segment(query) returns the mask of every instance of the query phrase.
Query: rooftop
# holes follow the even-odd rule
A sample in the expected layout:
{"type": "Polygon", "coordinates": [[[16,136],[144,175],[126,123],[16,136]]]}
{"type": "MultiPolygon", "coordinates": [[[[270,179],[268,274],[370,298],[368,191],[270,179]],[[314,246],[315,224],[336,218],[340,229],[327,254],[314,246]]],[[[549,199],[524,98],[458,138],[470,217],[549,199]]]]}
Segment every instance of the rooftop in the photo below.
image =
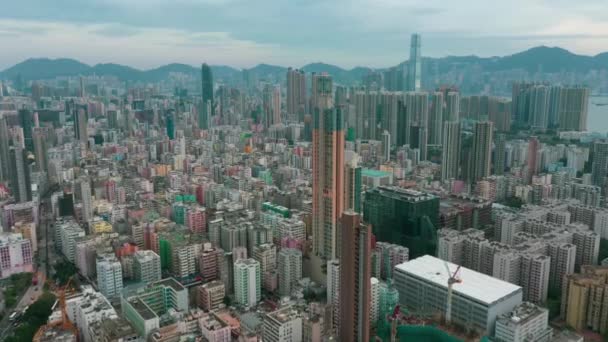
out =
{"type": "Polygon", "coordinates": [[[386,177],[390,177],[392,174],[388,172],[378,170],[370,169],[363,169],[362,172],[362,176],[376,178],[386,177]]]}
{"type": "Polygon", "coordinates": [[[390,197],[396,199],[403,200],[411,202],[416,202],[428,200],[437,199],[435,195],[414,190],[402,188],[394,186],[381,186],[367,191],[370,193],[377,193],[387,197],[390,197]]]}
{"type": "MultiPolygon", "coordinates": [[[[453,284],[453,291],[461,295],[481,302],[487,304],[491,304],[522,290],[521,287],[463,267],[461,267],[458,276],[463,282],[453,284]]],[[[447,263],[450,273],[456,272],[458,265],[451,263],[429,255],[426,255],[398,265],[395,270],[407,273],[442,287],[447,288],[447,281],[450,275],[448,275],[445,264],[447,263]]]]}
{"type": "Polygon", "coordinates": [[[156,285],[161,285],[173,288],[176,291],[181,291],[186,290],[186,288],[176,280],[173,278],[165,278],[153,284],[156,285]]]}
{"type": "Polygon", "coordinates": [[[142,316],[144,320],[149,320],[154,318],[158,316],[138,297],[132,297],[132,298],[128,300],[129,304],[142,316]]]}

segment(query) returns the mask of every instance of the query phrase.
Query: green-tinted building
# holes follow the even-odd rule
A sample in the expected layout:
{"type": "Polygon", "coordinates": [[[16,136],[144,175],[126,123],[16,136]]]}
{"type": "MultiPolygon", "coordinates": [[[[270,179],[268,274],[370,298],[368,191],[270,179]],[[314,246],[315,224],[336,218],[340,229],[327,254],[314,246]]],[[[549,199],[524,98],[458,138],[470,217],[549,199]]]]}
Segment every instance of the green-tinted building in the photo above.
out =
{"type": "Polygon", "coordinates": [[[435,255],[437,237],[436,233],[439,217],[439,198],[433,195],[412,190],[385,186],[381,186],[365,192],[364,220],[371,225],[377,241],[384,241],[408,247],[411,259],[427,254],[435,255]]]}

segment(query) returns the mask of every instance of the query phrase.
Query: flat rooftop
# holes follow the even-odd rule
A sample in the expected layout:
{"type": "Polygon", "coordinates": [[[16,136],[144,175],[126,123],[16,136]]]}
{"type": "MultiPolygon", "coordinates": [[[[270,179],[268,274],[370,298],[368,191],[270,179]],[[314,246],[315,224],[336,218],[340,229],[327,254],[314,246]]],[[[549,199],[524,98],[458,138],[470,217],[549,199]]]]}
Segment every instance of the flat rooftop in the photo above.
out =
{"type": "Polygon", "coordinates": [[[383,171],[372,169],[363,169],[362,172],[362,176],[374,178],[388,177],[392,175],[391,173],[383,171]]]}
{"type": "Polygon", "coordinates": [[[183,285],[173,278],[166,278],[152,284],[157,285],[161,285],[173,288],[176,291],[181,291],[186,289],[183,285]]]}
{"type": "MultiPolygon", "coordinates": [[[[453,284],[453,292],[459,294],[489,305],[522,290],[521,287],[487,275],[462,267],[461,267],[457,277],[463,282],[453,284]]],[[[451,273],[456,271],[458,265],[443,260],[429,255],[426,255],[395,266],[397,270],[407,273],[447,289],[447,281],[449,277],[445,264],[446,262],[451,273]]]]}
{"type": "Polygon", "coordinates": [[[149,320],[154,318],[157,317],[155,313],[138,297],[134,297],[128,301],[131,306],[141,315],[144,320],[149,320]]]}

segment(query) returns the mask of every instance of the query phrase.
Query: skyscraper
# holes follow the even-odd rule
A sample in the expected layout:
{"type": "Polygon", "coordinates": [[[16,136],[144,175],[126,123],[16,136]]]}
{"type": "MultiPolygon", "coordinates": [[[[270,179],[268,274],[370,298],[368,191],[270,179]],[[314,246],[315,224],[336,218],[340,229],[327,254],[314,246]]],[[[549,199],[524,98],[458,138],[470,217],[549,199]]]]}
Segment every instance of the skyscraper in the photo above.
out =
{"type": "Polygon", "coordinates": [[[119,296],[123,288],[122,268],[120,263],[113,254],[105,254],[97,257],[96,265],[97,275],[97,279],[99,290],[106,298],[113,298],[119,296]]]}
{"type": "Polygon", "coordinates": [[[528,144],[527,163],[527,169],[526,173],[527,179],[528,184],[532,182],[533,176],[537,174],[539,166],[538,159],[538,153],[540,146],[540,144],[537,138],[533,136],[529,139],[528,144]]]}
{"type": "Polygon", "coordinates": [[[261,299],[261,275],[259,262],[253,259],[240,259],[234,263],[234,289],[236,302],[244,306],[254,307],[261,299]]]}
{"type": "Polygon", "coordinates": [[[344,210],[348,209],[357,212],[361,211],[362,173],[361,175],[362,169],[358,164],[358,157],[356,154],[351,160],[347,161],[345,167],[344,190],[344,210]]]}
{"type": "Polygon", "coordinates": [[[287,72],[287,98],[286,102],[287,106],[287,115],[296,115],[299,122],[303,121],[306,110],[306,79],[304,71],[296,69],[289,68],[287,72]]]}
{"type": "Polygon", "coordinates": [[[279,85],[275,85],[273,88],[272,97],[272,123],[273,125],[280,124],[281,122],[281,89],[279,85]]]}
{"type": "Polygon", "coordinates": [[[415,33],[411,35],[410,56],[408,63],[407,84],[407,91],[419,91],[421,88],[421,36],[415,33]]]}
{"type": "Polygon", "coordinates": [[[605,181],[605,179],[608,175],[608,141],[595,141],[593,145],[592,180],[592,184],[603,188],[605,181]]]}
{"type": "Polygon", "coordinates": [[[10,163],[10,184],[13,197],[19,202],[24,202],[31,201],[32,198],[30,174],[26,151],[19,145],[10,147],[9,153],[10,163]]]}
{"type": "Polygon", "coordinates": [[[443,124],[442,158],[441,167],[441,180],[457,179],[459,174],[460,158],[460,145],[461,141],[460,136],[460,123],[457,121],[448,121],[443,124]]]}
{"type": "Polygon", "coordinates": [[[590,92],[588,88],[576,87],[571,88],[566,88],[562,89],[559,107],[559,128],[562,130],[566,130],[583,131],[587,130],[588,100],[590,92]]]}
{"type": "Polygon", "coordinates": [[[290,296],[292,292],[297,286],[298,281],[300,281],[302,277],[302,254],[300,250],[292,248],[283,248],[278,254],[278,265],[279,293],[283,296],[290,296]]]}
{"type": "Polygon", "coordinates": [[[19,121],[23,131],[23,134],[25,150],[29,152],[34,152],[33,137],[32,133],[34,124],[33,119],[33,114],[31,110],[26,109],[22,109],[18,111],[19,121]]]}
{"type": "Polygon", "coordinates": [[[340,313],[339,338],[343,341],[369,341],[370,335],[370,309],[371,295],[370,291],[371,263],[371,227],[361,222],[361,216],[351,211],[346,211],[340,219],[341,239],[340,277],[340,313]]]}
{"type": "Polygon", "coordinates": [[[493,132],[493,123],[489,121],[476,122],[475,124],[472,149],[469,162],[470,166],[469,182],[474,183],[483,178],[490,176],[492,138],[493,132]]]}
{"type": "Polygon", "coordinates": [[[88,139],[88,135],[87,126],[88,117],[86,107],[82,108],[78,108],[74,114],[74,128],[75,138],[81,142],[86,143],[88,139]]]}
{"type": "Polygon", "coordinates": [[[0,114],[0,181],[9,180],[10,178],[10,156],[9,152],[10,148],[9,144],[10,140],[9,132],[6,117],[0,114]]]}
{"type": "Polygon", "coordinates": [[[33,137],[34,149],[35,161],[37,170],[48,173],[48,163],[47,152],[46,135],[41,128],[34,128],[33,137]]]}
{"type": "Polygon", "coordinates": [[[444,97],[442,92],[436,92],[431,95],[431,105],[429,109],[428,126],[428,145],[442,145],[442,131],[444,119],[443,117],[444,105],[444,97]]]}
{"type": "Polygon", "coordinates": [[[494,165],[494,174],[499,175],[503,175],[505,170],[506,146],[506,138],[505,134],[498,134],[495,142],[494,165]]]}
{"type": "Polygon", "coordinates": [[[202,85],[201,89],[202,95],[202,108],[199,112],[198,124],[200,129],[209,129],[208,125],[210,116],[214,114],[212,113],[213,107],[213,80],[212,71],[210,67],[205,63],[201,67],[201,73],[202,85]]]}
{"type": "Polygon", "coordinates": [[[313,149],[313,201],[312,206],[313,250],[315,254],[325,260],[336,258],[336,229],[337,221],[344,208],[344,137],[342,112],[341,108],[333,108],[332,78],[327,75],[313,75],[313,99],[312,103],[314,108],[313,149]]]}

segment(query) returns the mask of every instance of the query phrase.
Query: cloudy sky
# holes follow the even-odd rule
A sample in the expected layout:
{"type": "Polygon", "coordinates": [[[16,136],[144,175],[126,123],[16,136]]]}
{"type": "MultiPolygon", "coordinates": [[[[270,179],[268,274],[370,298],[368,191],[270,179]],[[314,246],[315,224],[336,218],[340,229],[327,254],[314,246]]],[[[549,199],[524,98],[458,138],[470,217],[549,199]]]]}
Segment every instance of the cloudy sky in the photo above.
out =
{"type": "Polygon", "coordinates": [[[350,68],[359,65],[378,67],[394,65],[408,58],[410,33],[418,32],[423,35],[423,56],[470,55],[490,56],[511,54],[538,45],[559,46],[580,54],[592,55],[608,50],[608,2],[604,0],[509,0],[498,1],[478,0],[14,0],[4,0],[0,9],[0,70],[31,57],[69,57],[91,64],[109,62],[125,64],[139,68],[149,68],[173,62],[196,65],[203,61],[240,67],[250,67],[259,63],[266,63],[297,67],[312,62],[322,61],[350,68]]]}

